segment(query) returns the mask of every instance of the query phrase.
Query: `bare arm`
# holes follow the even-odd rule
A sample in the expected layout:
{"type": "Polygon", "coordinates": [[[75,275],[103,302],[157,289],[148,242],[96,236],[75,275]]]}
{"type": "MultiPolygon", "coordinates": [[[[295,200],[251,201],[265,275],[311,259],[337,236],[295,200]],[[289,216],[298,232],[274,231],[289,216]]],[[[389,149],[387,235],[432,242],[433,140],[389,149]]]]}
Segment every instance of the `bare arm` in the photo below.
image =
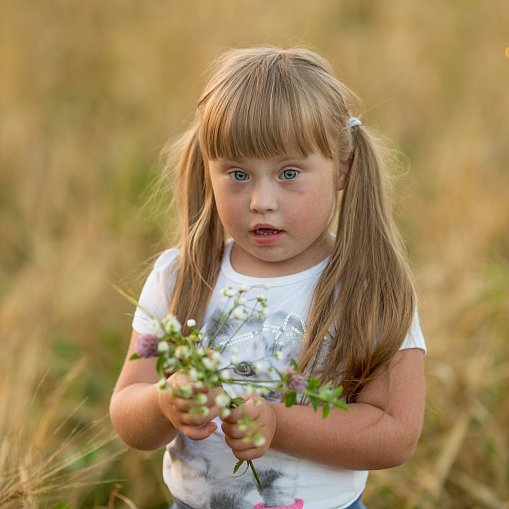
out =
{"type": "Polygon", "coordinates": [[[423,421],[425,394],[423,351],[417,348],[398,351],[392,362],[392,399],[388,411],[384,414],[389,397],[389,375],[383,375],[366,386],[359,395],[356,403],[350,404],[348,413],[334,407],[326,420],[322,419],[321,410],[315,413],[312,407],[296,405],[288,409],[281,403],[267,403],[264,399],[259,407],[252,404],[253,397],[248,403],[248,409],[257,422],[266,440],[264,446],[256,447],[251,443],[242,442],[243,433],[236,426],[237,413],[233,413],[223,424],[223,430],[227,436],[226,440],[237,458],[245,460],[262,456],[269,446],[287,453],[323,464],[355,470],[368,470],[388,468],[402,464],[411,454],[419,437],[423,421]]]}
{"type": "MultiPolygon", "coordinates": [[[[176,397],[169,393],[163,394],[158,391],[157,387],[156,358],[129,360],[130,356],[134,353],[134,346],[139,334],[133,330],[131,340],[126,359],[112,396],[110,404],[110,416],[113,424],[121,439],[128,445],[134,448],[144,450],[153,450],[163,447],[174,439],[180,431],[193,440],[201,440],[208,437],[217,428],[216,423],[209,422],[219,414],[214,402],[214,391],[209,391],[207,387],[201,391],[207,393],[209,412],[208,416],[190,416],[189,411],[189,405],[185,400],[176,397]]],[[[167,380],[171,386],[180,386],[190,381],[176,372],[167,380]]]]}

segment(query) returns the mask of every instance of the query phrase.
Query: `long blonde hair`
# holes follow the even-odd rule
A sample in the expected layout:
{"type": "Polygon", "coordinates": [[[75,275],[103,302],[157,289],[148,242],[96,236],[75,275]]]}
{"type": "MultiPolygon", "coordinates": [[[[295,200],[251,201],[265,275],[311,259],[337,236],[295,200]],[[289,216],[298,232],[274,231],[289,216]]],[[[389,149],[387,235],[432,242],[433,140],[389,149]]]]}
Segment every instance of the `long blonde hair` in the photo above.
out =
{"type": "Polygon", "coordinates": [[[293,153],[306,157],[317,151],[337,162],[350,158],[350,172],[332,221],[337,230],[334,251],[315,287],[311,302],[307,331],[299,359],[302,370],[318,373],[322,382],[330,380],[343,384],[346,401],[353,401],[363,386],[386,369],[410,330],[416,302],[412,276],[391,216],[388,194],[388,156],[394,153],[367,126],[348,127],[347,120],[360,102],[354,93],[334,77],[330,64],[316,53],[303,48],[283,49],[271,47],[230,50],[216,61],[215,71],[200,99],[193,124],[181,137],[168,143],[164,150],[166,162],[162,176],[172,188],[179,212],[181,257],[176,268],[178,272],[169,310],[184,324],[190,317],[201,323],[217,279],[223,257],[225,233],[219,218],[205,161],[222,157],[234,158],[263,157],[293,153]],[[319,368],[319,359],[326,360],[319,368]]]}

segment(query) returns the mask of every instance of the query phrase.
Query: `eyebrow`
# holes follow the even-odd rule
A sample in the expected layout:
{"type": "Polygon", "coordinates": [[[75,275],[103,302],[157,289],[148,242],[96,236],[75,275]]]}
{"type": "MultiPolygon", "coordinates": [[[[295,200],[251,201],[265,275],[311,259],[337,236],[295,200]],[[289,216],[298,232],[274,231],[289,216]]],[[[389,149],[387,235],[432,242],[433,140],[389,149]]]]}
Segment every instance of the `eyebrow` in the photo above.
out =
{"type": "MultiPolygon", "coordinates": [[[[290,160],[303,160],[307,158],[297,155],[286,155],[284,156],[280,156],[275,160],[279,163],[284,162],[290,160]]],[[[245,160],[242,158],[236,159],[232,159],[225,157],[224,160],[226,161],[235,163],[236,162],[241,162],[245,160]]]]}

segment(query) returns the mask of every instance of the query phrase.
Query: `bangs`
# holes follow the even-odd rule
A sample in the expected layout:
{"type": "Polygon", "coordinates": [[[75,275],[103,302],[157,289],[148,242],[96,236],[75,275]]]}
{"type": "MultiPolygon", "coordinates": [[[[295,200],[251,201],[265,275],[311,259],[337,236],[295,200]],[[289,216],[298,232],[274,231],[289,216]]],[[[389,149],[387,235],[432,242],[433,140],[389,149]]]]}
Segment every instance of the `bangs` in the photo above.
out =
{"type": "Polygon", "coordinates": [[[211,85],[200,101],[199,110],[201,117],[200,143],[203,154],[209,159],[225,158],[236,159],[253,157],[260,158],[289,154],[305,157],[319,151],[331,159],[333,152],[325,123],[328,116],[327,101],[316,82],[316,68],[314,78],[300,65],[298,71],[296,62],[271,55],[257,61],[255,65],[250,61],[238,62],[211,85]]]}

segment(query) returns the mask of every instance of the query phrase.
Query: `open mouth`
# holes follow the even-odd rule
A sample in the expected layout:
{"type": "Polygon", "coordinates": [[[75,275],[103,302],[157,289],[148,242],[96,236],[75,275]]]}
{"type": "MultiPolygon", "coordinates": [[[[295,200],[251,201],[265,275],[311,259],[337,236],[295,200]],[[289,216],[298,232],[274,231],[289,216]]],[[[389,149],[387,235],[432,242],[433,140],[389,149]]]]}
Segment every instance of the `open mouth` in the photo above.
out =
{"type": "Polygon", "coordinates": [[[253,231],[258,235],[273,235],[278,234],[283,230],[275,230],[271,229],[261,228],[262,229],[257,229],[253,231]]]}

